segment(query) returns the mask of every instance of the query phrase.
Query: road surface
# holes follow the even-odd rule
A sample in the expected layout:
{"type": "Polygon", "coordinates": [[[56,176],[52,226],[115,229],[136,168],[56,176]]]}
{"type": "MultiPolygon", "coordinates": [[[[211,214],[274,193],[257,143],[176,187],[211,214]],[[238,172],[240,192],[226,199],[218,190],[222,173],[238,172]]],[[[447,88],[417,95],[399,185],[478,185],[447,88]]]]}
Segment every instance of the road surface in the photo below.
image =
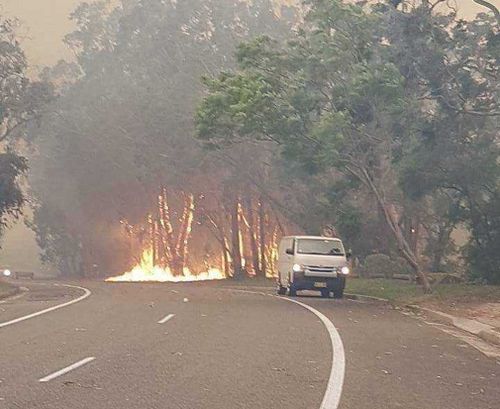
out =
{"type": "MultiPolygon", "coordinates": [[[[342,357],[332,355],[331,333],[317,315],[304,307],[266,294],[255,288],[232,290],[227,283],[144,284],[87,282],[78,284],[89,289],[93,294],[78,303],[0,328],[0,409],[132,409],[202,409],[264,408],[319,409],[326,391],[332,388],[341,392],[340,409],[445,409],[498,409],[500,405],[500,361],[485,356],[463,341],[380,303],[300,297],[296,299],[311,307],[333,324],[340,335],[345,350],[345,380],[342,386],[329,384],[333,363],[338,365],[342,357]]],[[[31,291],[16,299],[0,304],[0,324],[65,302],[83,295],[83,291],[47,283],[29,285],[31,291]]]]}

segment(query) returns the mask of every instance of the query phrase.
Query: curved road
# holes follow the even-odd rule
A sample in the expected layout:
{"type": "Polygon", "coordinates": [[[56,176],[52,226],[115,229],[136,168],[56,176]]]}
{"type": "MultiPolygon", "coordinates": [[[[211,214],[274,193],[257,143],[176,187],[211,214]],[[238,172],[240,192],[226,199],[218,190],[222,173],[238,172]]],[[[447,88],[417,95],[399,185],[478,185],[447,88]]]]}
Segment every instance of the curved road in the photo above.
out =
{"type": "MultiPolygon", "coordinates": [[[[93,295],[77,303],[0,329],[0,408],[17,409],[135,408],[146,409],[166,408],[201,409],[266,408],[319,409],[328,384],[332,362],[332,345],[324,323],[315,315],[301,306],[264,294],[232,290],[224,283],[162,284],[117,284],[89,282],[80,285],[91,290],[93,295]]],[[[378,303],[299,297],[299,301],[312,307],[333,322],[340,334],[345,348],[346,370],[340,408],[361,409],[413,408],[418,409],[498,409],[500,400],[500,361],[486,357],[464,342],[420,321],[378,303]]],[[[83,294],[74,289],[55,290],[52,283],[30,285],[31,291],[22,297],[0,305],[0,323],[63,303],[83,294]]]]}

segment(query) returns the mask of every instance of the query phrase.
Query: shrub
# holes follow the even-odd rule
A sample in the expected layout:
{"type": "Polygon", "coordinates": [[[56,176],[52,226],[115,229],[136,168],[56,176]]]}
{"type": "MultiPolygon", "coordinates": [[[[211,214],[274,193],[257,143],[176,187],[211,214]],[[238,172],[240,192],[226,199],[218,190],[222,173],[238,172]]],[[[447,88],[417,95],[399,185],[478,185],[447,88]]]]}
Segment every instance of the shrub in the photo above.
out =
{"type": "Polygon", "coordinates": [[[363,263],[358,270],[361,276],[366,277],[377,277],[392,278],[395,274],[412,275],[413,272],[411,266],[401,257],[392,258],[385,254],[373,254],[366,257],[363,263]]]}

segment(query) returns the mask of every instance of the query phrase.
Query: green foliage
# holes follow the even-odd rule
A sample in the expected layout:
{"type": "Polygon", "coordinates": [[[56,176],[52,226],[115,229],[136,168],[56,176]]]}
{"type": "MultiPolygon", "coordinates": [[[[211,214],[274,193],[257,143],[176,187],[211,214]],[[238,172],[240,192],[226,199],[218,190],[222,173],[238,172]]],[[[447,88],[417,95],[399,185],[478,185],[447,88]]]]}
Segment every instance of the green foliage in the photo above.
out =
{"type": "Polygon", "coordinates": [[[20,182],[20,178],[25,174],[28,168],[27,160],[15,152],[16,142],[21,138],[26,138],[26,130],[28,125],[33,125],[34,120],[38,119],[45,105],[52,98],[52,87],[45,82],[39,82],[30,80],[27,75],[27,62],[23,51],[20,46],[16,31],[17,24],[15,20],[4,19],[0,14],[0,238],[10,218],[17,218],[21,214],[24,201],[24,197],[20,182]]]}
{"type": "Polygon", "coordinates": [[[475,213],[471,218],[471,226],[472,238],[465,250],[466,255],[470,261],[471,267],[471,278],[482,280],[488,283],[495,284],[500,284],[500,192],[498,189],[490,200],[481,207],[481,213],[475,213]]]}
{"type": "Polygon", "coordinates": [[[68,231],[68,225],[62,212],[54,207],[42,207],[38,206],[34,209],[33,220],[26,222],[27,226],[35,232],[37,243],[41,250],[40,258],[43,263],[56,267],[60,271],[69,276],[83,276],[84,271],[83,269],[81,249],[81,242],[78,237],[68,231]]]}
{"type": "Polygon", "coordinates": [[[21,157],[10,151],[4,153],[0,153],[0,233],[6,227],[9,217],[18,217],[21,211],[24,199],[19,183],[19,179],[27,170],[27,163],[25,158],[21,157]]]}
{"type": "MultiPolygon", "coordinates": [[[[408,220],[424,212],[431,222],[417,221],[427,227],[429,240],[444,240],[434,260],[440,265],[452,249],[450,233],[459,221],[469,225],[472,236],[466,255],[473,269],[492,283],[500,268],[495,252],[498,242],[495,208],[497,204],[499,173],[498,118],[500,114],[498,78],[499,72],[498,36],[492,19],[482,14],[473,22],[458,21],[453,12],[437,13],[427,1],[417,2],[404,12],[379,4],[370,9],[363,4],[346,4],[337,0],[309,0],[305,23],[293,38],[283,45],[264,37],[240,46],[238,54],[239,70],[208,81],[206,97],[198,109],[197,120],[198,136],[214,147],[224,147],[244,140],[276,142],[286,163],[300,164],[303,180],[310,180],[311,175],[358,180],[358,184],[344,198],[349,204],[323,203],[324,216],[342,225],[341,209],[348,209],[345,225],[354,227],[353,237],[374,218],[408,220]],[[432,203],[442,196],[449,198],[451,211],[441,211],[432,203]],[[369,193],[377,202],[359,203],[359,198],[368,199],[369,193]],[[374,207],[382,209],[385,216],[374,214],[374,207]]],[[[393,234],[406,259],[417,259],[410,246],[411,232],[393,234]]],[[[387,222],[390,231],[404,229],[398,221],[387,222]]],[[[329,198],[324,192],[317,197],[319,202],[329,198]]]]}

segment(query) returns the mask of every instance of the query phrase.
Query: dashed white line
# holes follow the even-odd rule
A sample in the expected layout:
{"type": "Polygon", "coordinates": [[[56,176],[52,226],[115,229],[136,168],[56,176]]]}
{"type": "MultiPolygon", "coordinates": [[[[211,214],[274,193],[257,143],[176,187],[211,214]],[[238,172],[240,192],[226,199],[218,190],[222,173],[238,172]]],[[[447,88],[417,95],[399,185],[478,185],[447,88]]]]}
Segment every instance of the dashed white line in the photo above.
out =
{"type": "Polygon", "coordinates": [[[84,295],[65,303],[61,304],[39,311],[25,316],[11,320],[6,322],[0,323],[0,328],[3,328],[35,317],[63,308],[81,301],[85,299],[91,295],[91,291],[83,287],[68,285],[64,284],[63,286],[70,288],[74,288],[79,289],[84,291],[84,295]]]}
{"type": "Polygon", "coordinates": [[[165,323],[174,317],[175,317],[175,314],[170,314],[166,316],[157,322],[159,323],[157,324],[163,324],[165,323]]]}
{"type": "Polygon", "coordinates": [[[73,364],[53,373],[44,377],[40,379],[39,378],[39,382],[44,383],[48,382],[52,380],[78,368],[96,359],[94,358],[96,357],[88,357],[86,358],[81,360],[73,364]]]}

